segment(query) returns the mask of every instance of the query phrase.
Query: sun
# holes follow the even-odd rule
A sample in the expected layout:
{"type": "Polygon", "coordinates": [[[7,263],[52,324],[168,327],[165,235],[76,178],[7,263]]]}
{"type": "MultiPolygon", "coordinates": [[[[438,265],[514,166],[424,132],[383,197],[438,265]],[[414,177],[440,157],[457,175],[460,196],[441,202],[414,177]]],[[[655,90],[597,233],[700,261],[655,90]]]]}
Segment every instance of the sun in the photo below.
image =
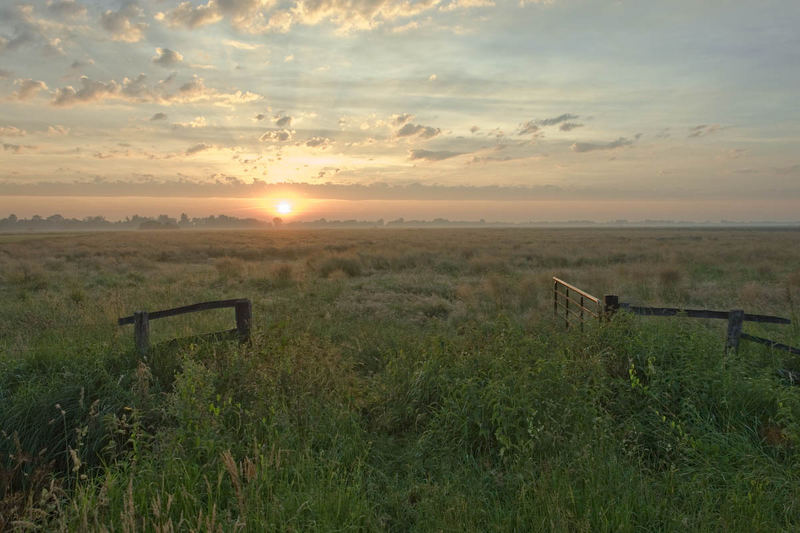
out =
{"type": "Polygon", "coordinates": [[[292,212],[292,206],[289,202],[285,201],[282,201],[277,204],[276,208],[278,213],[283,214],[288,214],[292,212]]]}

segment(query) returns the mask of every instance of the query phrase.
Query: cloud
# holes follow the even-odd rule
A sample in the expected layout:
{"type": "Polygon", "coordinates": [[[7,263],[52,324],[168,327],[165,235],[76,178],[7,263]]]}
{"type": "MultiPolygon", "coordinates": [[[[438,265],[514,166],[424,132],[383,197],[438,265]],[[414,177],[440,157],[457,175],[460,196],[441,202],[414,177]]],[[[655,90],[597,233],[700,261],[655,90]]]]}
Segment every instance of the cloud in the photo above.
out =
{"type": "Polygon", "coordinates": [[[570,123],[567,121],[578,119],[578,115],[567,113],[555,117],[537,120],[530,120],[520,125],[516,135],[536,134],[543,127],[551,126],[555,125],[562,124],[560,128],[563,131],[569,131],[574,128],[582,126],[581,124],[570,123]],[[567,126],[564,124],[570,124],[567,126]]]}
{"type": "Polygon", "coordinates": [[[286,129],[281,130],[270,130],[266,132],[259,137],[259,141],[263,142],[272,141],[283,142],[291,140],[294,132],[286,129]]]}
{"type": "Polygon", "coordinates": [[[571,145],[571,150],[578,153],[583,153],[598,150],[612,150],[621,147],[633,145],[634,141],[620,136],[617,140],[606,143],[590,143],[578,142],[571,145]]]}
{"type": "Polygon", "coordinates": [[[331,143],[331,139],[320,137],[314,137],[306,141],[305,146],[315,148],[325,149],[329,147],[331,143]]]}
{"type": "Polygon", "coordinates": [[[462,155],[462,153],[447,151],[434,151],[418,149],[409,151],[409,160],[419,160],[438,161],[462,155]]]}
{"type": "Polygon", "coordinates": [[[454,0],[446,5],[439,8],[440,11],[447,12],[464,9],[484,7],[494,7],[495,5],[494,0],[454,0]]]}
{"type": "MultiPolygon", "coordinates": [[[[433,9],[440,4],[440,0],[421,0],[414,2],[407,0],[292,0],[282,3],[276,8],[276,0],[209,0],[204,4],[195,5],[188,1],[181,2],[174,10],[156,14],[156,19],[174,27],[178,26],[194,29],[226,19],[235,30],[251,34],[272,32],[287,33],[295,24],[312,26],[327,23],[334,24],[340,33],[378,28],[385,22],[412,17],[433,9]]],[[[456,0],[460,4],[471,4],[482,0],[456,0]]]]}
{"type": "Polygon", "coordinates": [[[566,113],[556,117],[541,120],[537,121],[540,126],[549,126],[558,124],[569,120],[573,120],[579,118],[578,116],[570,113],[566,113]]]}
{"type": "Polygon", "coordinates": [[[291,127],[291,125],[293,120],[291,116],[285,115],[276,115],[274,118],[275,125],[281,128],[287,127],[291,127]]]}
{"type": "Polygon", "coordinates": [[[152,121],[166,120],[168,118],[167,114],[166,114],[162,112],[158,112],[153,115],[149,120],[152,121]]]}
{"type": "Polygon", "coordinates": [[[397,137],[406,137],[417,136],[424,139],[433,138],[441,133],[441,129],[420,125],[416,125],[411,123],[407,123],[395,133],[397,137]]]}
{"type": "Polygon", "coordinates": [[[0,137],[21,137],[26,135],[26,131],[13,126],[0,126],[0,137]]]}
{"type": "Polygon", "coordinates": [[[474,134],[480,130],[480,127],[476,126],[478,125],[474,125],[470,128],[470,132],[473,134],[474,134]]]}
{"type": "Polygon", "coordinates": [[[190,1],[183,2],[170,12],[157,14],[156,18],[165,22],[172,27],[181,26],[186,28],[193,29],[216,23],[227,17],[232,26],[237,30],[249,33],[261,33],[270,29],[270,21],[265,11],[274,4],[274,0],[210,0],[205,4],[194,6],[190,1]]]}
{"type": "Polygon", "coordinates": [[[100,24],[106,31],[110,33],[113,40],[118,41],[133,43],[140,41],[148,25],[143,22],[134,22],[134,19],[138,19],[144,15],[143,10],[134,2],[128,2],[117,11],[108,10],[100,16],[100,24]]]}
{"type": "Polygon", "coordinates": [[[294,61],[295,57],[293,54],[290,54],[286,56],[285,55],[284,62],[288,63],[294,61]]]}
{"type": "Polygon", "coordinates": [[[76,60],[70,65],[70,69],[77,70],[92,65],[94,65],[95,61],[93,59],[89,59],[85,61],[76,60]]]}
{"type": "Polygon", "coordinates": [[[576,123],[572,122],[564,122],[559,126],[559,130],[568,132],[580,127],[583,127],[583,124],[576,123]]]}
{"type": "Polygon", "coordinates": [[[252,51],[260,48],[264,45],[258,44],[252,44],[240,41],[227,39],[222,41],[224,45],[237,49],[242,50],[252,51]]]}
{"type": "Polygon", "coordinates": [[[722,127],[718,124],[706,125],[708,124],[704,124],[689,128],[688,138],[692,138],[706,136],[717,132],[725,128],[722,127]]]}
{"type": "Polygon", "coordinates": [[[62,19],[66,18],[73,19],[79,18],[85,16],[87,11],[86,7],[73,0],[57,0],[48,2],[47,11],[51,14],[62,19]]]}
{"type": "Polygon", "coordinates": [[[156,55],[152,59],[153,63],[163,67],[171,67],[183,61],[183,56],[179,52],[164,48],[156,48],[156,55]]]}
{"type": "Polygon", "coordinates": [[[18,154],[23,153],[23,149],[28,150],[37,150],[38,148],[37,146],[27,145],[21,145],[9,143],[5,143],[2,145],[4,151],[8,151],[14,154],[18,154]]]}
{"type": "Polygon", "coordinates": [[[5,79],[11,77],[12,73],[10,71],[2,69],[0,69],[0,79],[5,79]]]}
{"type": "Polygon", "coordinates": [[[18,87],[17,91],[12,94],[17,100],[27,100],[36,96],[40,90],[47,90],[47,86],[44,81],[29,79],[18,79],[13,83],[18,87]]]}
{"type": "Polygon", "coordinates": [[[785,175],[800,174],[800,164],[796,164],[789,166],[785,167],[775,168],[775,173],[781,175],[785,175]]]}
{"type": "Polygon", "coordinates": [[[519,126],[517,134],[522,135],[533,134],[539,131],[540,129],[535,120],[531,120],[519,126]]]}
{"type": "Polygon", "coordinates": [[[48,127],[47,134],[50,136],[61,136],[69,134],[70,129],[62,125],[52,125],[48,127]]]}
{"type": "Polygon", "coordinates": [[[186,155],[192,155],[212,148],[212,146],[208,144],[204,143],[200,143],[195,145],[194,145],[186,150],[186,155]]]}
{"type": "Polygon", "coordinates": [[[187,122],[181,122],[173,124],[174,127],[188,128],[192,129],[205,128],[207,125],[206,117],[201,116],[195,117],[193,121],[187,122]]]}
{"type": "Polygon", "coordinates": [[[261,198],[290,193],[307,198],[349,200],[421,200],[468,201],[481,200],[504,201],[539,200],[546,198],[582,197],[591,198],[596,197],[597,191],[567,191],[553,185],[529,186],[451,186],[414,183],[403,185],[393,185],[381,182],[368,184],[316,183],[299,182],[289,183],[268,183],[260,180],[248,181],[227,175],[222,179],[216,177],[212,180],[162,180],[151,177],[141,180],[83,180],[72,182],[30,182],[20,183],[4,182],[4,195],[46,196],[88,196],[103,197],[116,196],[185,197],[204,198],[219,197],[242,198],[261,198]]]}
{"type": "Polygon", "coordinates": [[[57,89],[52,104],[56,106],[67,107],[81,103],[86,103],[103,100],[119,93],[120,89],[120,85],[113,81],[106,83],[90,79],[84,75],[81,79],[81,87],[77,90],[70,86],[57,89]]]}
{"type": "Polygon", "coordinates": [[[52,104],[56,106],[66,107],[114,99],[130,102],[147,102],[165,105],[183,103],[207,103],[225,106],[230,106],[252,102],[262,99],[260,95],[250,92],[237,91],[230,93],[221,92],[215,89],[206,87],[202,78],[196,77],[180,86],[177,91],[169,92],[167,87],[174,77],[171,76],[154,85],[148,85],[146,75],[140,74],[135,78],[124,78],[121,84],[113,80],[107,82],[97,81],[84,76],[80,78],[81,85],[79,89],[69,86],[57,89],[52,104]]]}
{"type": "Polygon", "coordinates": [[[401,126],[405,124],[412,119],[413,119],[413,115],[408,113],[398,114],[392,115],[392,119],[393,123],[397,126],[401,126]]]}
{"type": "Polygon", "coordinates": [[[428,78],[428,81],[436,81],[438,77],[437,78],[437,74],[433,73],[435,74],[431,74],[428,78]]]}

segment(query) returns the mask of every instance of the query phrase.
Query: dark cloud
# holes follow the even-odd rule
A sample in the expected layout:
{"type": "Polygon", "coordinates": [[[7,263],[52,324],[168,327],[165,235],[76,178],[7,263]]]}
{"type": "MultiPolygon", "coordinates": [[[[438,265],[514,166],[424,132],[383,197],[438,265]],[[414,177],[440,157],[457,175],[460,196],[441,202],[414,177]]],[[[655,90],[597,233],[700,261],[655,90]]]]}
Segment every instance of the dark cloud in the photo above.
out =
{"type": "Polygon", "coordinates": [[[8,78],[12,76],[12,74],[10,71],[2,69],[0,69],[0,79],[4,79],[8,78]]]}
{"type": "Polygon", "coordinates": [[[441,133],[441,129],[420,125],[416,125],[411,123],[407,123],[396,132],[397,137],[401,137],[418,136],[425,139],[433,138],[441,133]]]}
{"type": "Polygon", "coordinates": [[[480,127],[474,125],[470,128],[470,132],[474,134],[480,130],[480,127]]]}
{"type": "Polygon", "coordinates": [[[266,132],[259,137],[259,141],[263,142],[272,141],[283,142],[291,140],[294,132],[286,129],[280,130],[270,130],[266,132]]]}
{"type": "Polygon", "coordinates": [[[399,127],[405,124],[413,118],[413,115],[408,113],[403,113],[401,114],[393,115],[392,119],[395,126],[399,127]]]}
{"type": "Polygon", "coordinates": [[[331,140],[327,138],[321,137],[314,137],[306,141],[305,145],[309,147],[325,149],[330,146],[331,140]]]}
{"type": "Polygon", "coordinates": [[[278,115],[274,117],[274,121],[275,125],[281,128],[290,127],[293,120],[291,116],[285,115],[278,115]]]}
{"type": "Polygon", "coordinates": [[[49,2],[47,8],[48,12],[58,18],[68,18],[73,19],[81,17],[85,15],[87,11],[86,7],[73,0],[58,0],[49,2]]]}
{"type": "Polygon", "coordinates": [[[186,150],[186,155],[192,155],[212,148],[212,146],[208,144],[204,143],[200,143],[191,147],[186,150]]]}
{"type": "Polygon", "coordinates": [[[47,86],[43,81],[30,79],[17,79],[14,83],[18,88],[13,96],[19,100],[27,100],[33,98],[41,90],[47,90],[47,86]]]}
{"type": "Polygon", "coordinates": [[[599,150],[611,150],[622,147],[632,145],[634,141],[620,136],[617,140],[606,143],[588,143],[580,142],[574,143],[571,147],[572,151],[579,153],[582,153],[599,150]]]}
{"type": "Polygon", "coordinates": [[[567,113],[555,117],[537,120],[530,120],[520,125],[517,132],[517,135],[521,135],[534,134],[538,133],[541,128],[544,127],[562,124],[560,128],[563,131],[569,131],[583,125],[567,122],[579,118],[578,115],[567,113]]]}
{"type": "Polygon", "coordinates": [[[165,120],[168,118],[167,114],[166,114],[162,112],[158,112],[153,115],[150,119],[150,121],[154,121],[165,120]]]}
{"type": "Polygon", "coordinates": [[[153,63],[163,67],[171,67],[180,63],[183,61],[183,56],[179,52],[164,48],[156,48],[156,55],[152,59],[153,63]]]}
{"type": "Polygon", "coordinates": [[[519,135],[533,134],[539,131],[540,127],[535,120],[531,120],[521,125],[517,133],[519,135]]]}
{"type": "Polygon", "coordinates": [[[262,120],[268,116],[262,113],[258,113],[254,118],[258,121],[262,120]]]}
{"type": "Polygon", "coordinates": [[[723,129],[725,129],[718,124],[712,124],[710,125],[704,124],[689,128],[688,138],[692,138],[706,136],[717,132],[723,129]]]}
{"type": "Polygon", "coordinates": [[[580,127],[583,127],[583,124],[576,123],[572,122],[564,122],[558,127],[562,131],[567,131],[567,132],[580,127]]]}
{"type": "Polygon", "coordinates": [[[434,151],[419,149],[410,150],[409,155],[409,160],[419,160],[438,161],[462,155],[463,153],[447,151],[434,151]]]}
{"type": "Polygon", "coordinates": [[[549,126],[556,125],[560,123],[572,120],[579,118],[578,115],[570,114],[571,113],[566,113],[559,116],[552,118],[543,119],[538,121],[539,126],[549,126]]]}

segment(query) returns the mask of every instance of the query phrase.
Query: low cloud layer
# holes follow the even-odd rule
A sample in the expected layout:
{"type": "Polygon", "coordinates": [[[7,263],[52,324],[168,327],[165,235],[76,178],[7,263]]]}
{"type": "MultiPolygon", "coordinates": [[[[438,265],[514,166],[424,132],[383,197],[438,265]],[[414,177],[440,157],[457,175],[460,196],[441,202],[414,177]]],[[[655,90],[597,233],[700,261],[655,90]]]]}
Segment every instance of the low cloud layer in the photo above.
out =
{"type": "Polygon", "coordinates": [[[635,141],[624,137],[620,137],[617,139],[607,143],[595,143],[577,142],[571,145],[571,150],[578,153],[582,153],[600,150],[613,150],[618,148],[632,145],[635,141]]]}

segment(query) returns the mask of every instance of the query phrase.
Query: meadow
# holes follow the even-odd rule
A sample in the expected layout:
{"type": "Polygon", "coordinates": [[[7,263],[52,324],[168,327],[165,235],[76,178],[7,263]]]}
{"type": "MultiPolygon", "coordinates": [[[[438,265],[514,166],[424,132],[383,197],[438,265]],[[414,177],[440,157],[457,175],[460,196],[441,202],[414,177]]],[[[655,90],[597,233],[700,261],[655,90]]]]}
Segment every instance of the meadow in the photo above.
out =
{"type": "Polygon", "coordinates": [[[185,531],[779,531],[800,529],[800,389],[778,373],[800,367],[790,354],[743,341],[738,353],[725,354],[723,321],[617,316],[610,322],[567,331],[553,317],[551,276],[557,276],[597,296],[617,294],[622,302],[744,311],[792,318],[792,326],[745,325],[746,332],[800,347],[800,231],[744,229],[380,229],[298,231],[183,231],[0,235],[0,530],[185,531]],[[151,325],[152,350],[144,357],[134,350],[131,326],[117,327],[117,317],[211,300],[241,297],[253,300],[252,342],[163,341],[233,327],[233,311],[219,310],[154,321],[151,325]]]}

